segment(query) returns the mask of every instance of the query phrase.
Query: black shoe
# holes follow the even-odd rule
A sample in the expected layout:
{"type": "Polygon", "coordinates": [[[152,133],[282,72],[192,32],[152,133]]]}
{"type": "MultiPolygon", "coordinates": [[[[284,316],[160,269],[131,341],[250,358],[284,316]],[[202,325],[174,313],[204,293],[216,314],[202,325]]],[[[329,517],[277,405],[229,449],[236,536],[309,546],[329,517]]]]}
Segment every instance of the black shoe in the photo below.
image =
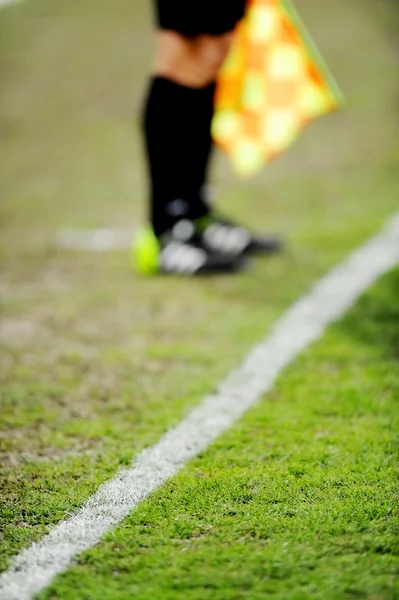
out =
{"type": "Polygon", "coordinates": [[[158,273],[183,275],[187,276],[228,273],[236,272],[242,269],[246,262],[242,256],[220,253],[205,246],[201,235],[196,230],[194,221],[183,219],[176,223],[172,230],[168,231],[158,238],[154,234],[152,229],[148,228],[141,231],[136,235],[132,251],[132,262],[134,269],[143,274],[154,274],[158,273]]]}
{"type": "Polygon", "coordinates": [[[176,223],[172,230],[165,233],[159,239],[160,246],[159,265],[160,271],[164,273],[174,273],[184,275],[192,275],[224,273],[231,273],[241,270],[245,264],[242,255],[236,255],[220,252],[205,245],[203,237],[196,229],[195,222],[183,219],[176,223]]]}
{"type": "Polygon", "coordinates": [[[202,232],[203,243],[206,248],[232,256],[263,254],[269,254],[278,252],[283,249],[283,243],[279,238],[272,236],[252,233],[250,230],[231,221],[215,213],[211,213],[198,221],[198,227],[202,232]]]}

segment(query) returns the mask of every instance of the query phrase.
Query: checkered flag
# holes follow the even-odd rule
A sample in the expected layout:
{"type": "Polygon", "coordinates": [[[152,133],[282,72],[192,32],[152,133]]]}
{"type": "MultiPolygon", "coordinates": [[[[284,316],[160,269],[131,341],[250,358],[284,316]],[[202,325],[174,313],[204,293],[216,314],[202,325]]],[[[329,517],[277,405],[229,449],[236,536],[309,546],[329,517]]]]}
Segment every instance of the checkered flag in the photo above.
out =
{"type": "Polygon", "coordinates": [[[337,109],[343,102],[341,93],[295,10],[288,0],[249,0],[246,17],[238,26],[231,51],[219,75],[215,101],[215,114],[212,126],[212,133],[215,141],[228,156],[235,171],[244,178],[254,175],[266,164],[289,147],[307,123],[337,109]]]}

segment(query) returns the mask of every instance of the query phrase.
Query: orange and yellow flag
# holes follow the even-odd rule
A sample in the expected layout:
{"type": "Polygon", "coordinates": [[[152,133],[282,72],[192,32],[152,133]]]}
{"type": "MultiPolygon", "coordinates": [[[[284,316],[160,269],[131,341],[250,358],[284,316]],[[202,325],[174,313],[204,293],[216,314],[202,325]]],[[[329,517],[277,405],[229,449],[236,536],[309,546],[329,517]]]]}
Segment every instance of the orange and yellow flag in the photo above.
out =
{"type": "Polygon", "coordinates": [[[215,101],[215,114],[212,126],[212,132],[215,143],[227,154],[235,172],[244,177],[255,175],[266,164],[289,147],[306,124],[319,117],[335,110],[342,104],[342,95],[289,0],[248,0],[247,14],[237,28],[232,48],[219,76],[215,101]]]}

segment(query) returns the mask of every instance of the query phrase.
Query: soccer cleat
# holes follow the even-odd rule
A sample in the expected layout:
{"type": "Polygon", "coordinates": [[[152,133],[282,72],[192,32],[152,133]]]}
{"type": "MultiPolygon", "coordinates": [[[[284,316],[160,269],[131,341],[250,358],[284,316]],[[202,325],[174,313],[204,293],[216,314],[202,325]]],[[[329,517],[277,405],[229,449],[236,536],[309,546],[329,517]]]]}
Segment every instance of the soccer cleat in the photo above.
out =
{"type": "Polygon", "coordinates": [[[220,252],[231,256],[264,254],[268,254],[281,251],[283,247],[282,241],[277,237],[252,233],[245,227],[238,225],[223,217],[215,213],[211,213],[198,221],[198,228],[201,229],[203,242],[205,247],[212,251],[220,252]]]}
{"type": "Polygon", "coordinates": [[[201,235],[197,234],[194,222],[184,219],[177,222],[171,231],[167,232],[158,238],[154,234],[151,227],[141,230],[135,237],[132,252],[132,267],[141,274],[174,274],[188,276],[207,274],[227,273],[236,272],[244,266],[243,256],[239,255],[233,255],[215,251],[205,246],[201,235]]]}

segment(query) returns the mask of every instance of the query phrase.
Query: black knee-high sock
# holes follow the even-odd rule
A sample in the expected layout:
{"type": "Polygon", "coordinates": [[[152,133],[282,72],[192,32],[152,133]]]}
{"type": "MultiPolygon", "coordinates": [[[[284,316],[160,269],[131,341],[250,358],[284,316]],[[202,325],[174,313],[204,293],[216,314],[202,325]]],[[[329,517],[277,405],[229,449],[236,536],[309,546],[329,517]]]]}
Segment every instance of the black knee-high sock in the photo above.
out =
{"type": "Polygon", "coordinates": [[[156,235],[160,235],[172,227],[176,221],[183,217],[193,219],[206,215],[210,211],[201,196],[200,191],[207,179],[207,170],[212,143],[210,129],[213,111],[214,84],[198,89],[183,86],[163,77],[155,77],[151,82],[144,115],[144,133],[146,145],[150,186],[151,208],[151,219],[156,235]]]}

